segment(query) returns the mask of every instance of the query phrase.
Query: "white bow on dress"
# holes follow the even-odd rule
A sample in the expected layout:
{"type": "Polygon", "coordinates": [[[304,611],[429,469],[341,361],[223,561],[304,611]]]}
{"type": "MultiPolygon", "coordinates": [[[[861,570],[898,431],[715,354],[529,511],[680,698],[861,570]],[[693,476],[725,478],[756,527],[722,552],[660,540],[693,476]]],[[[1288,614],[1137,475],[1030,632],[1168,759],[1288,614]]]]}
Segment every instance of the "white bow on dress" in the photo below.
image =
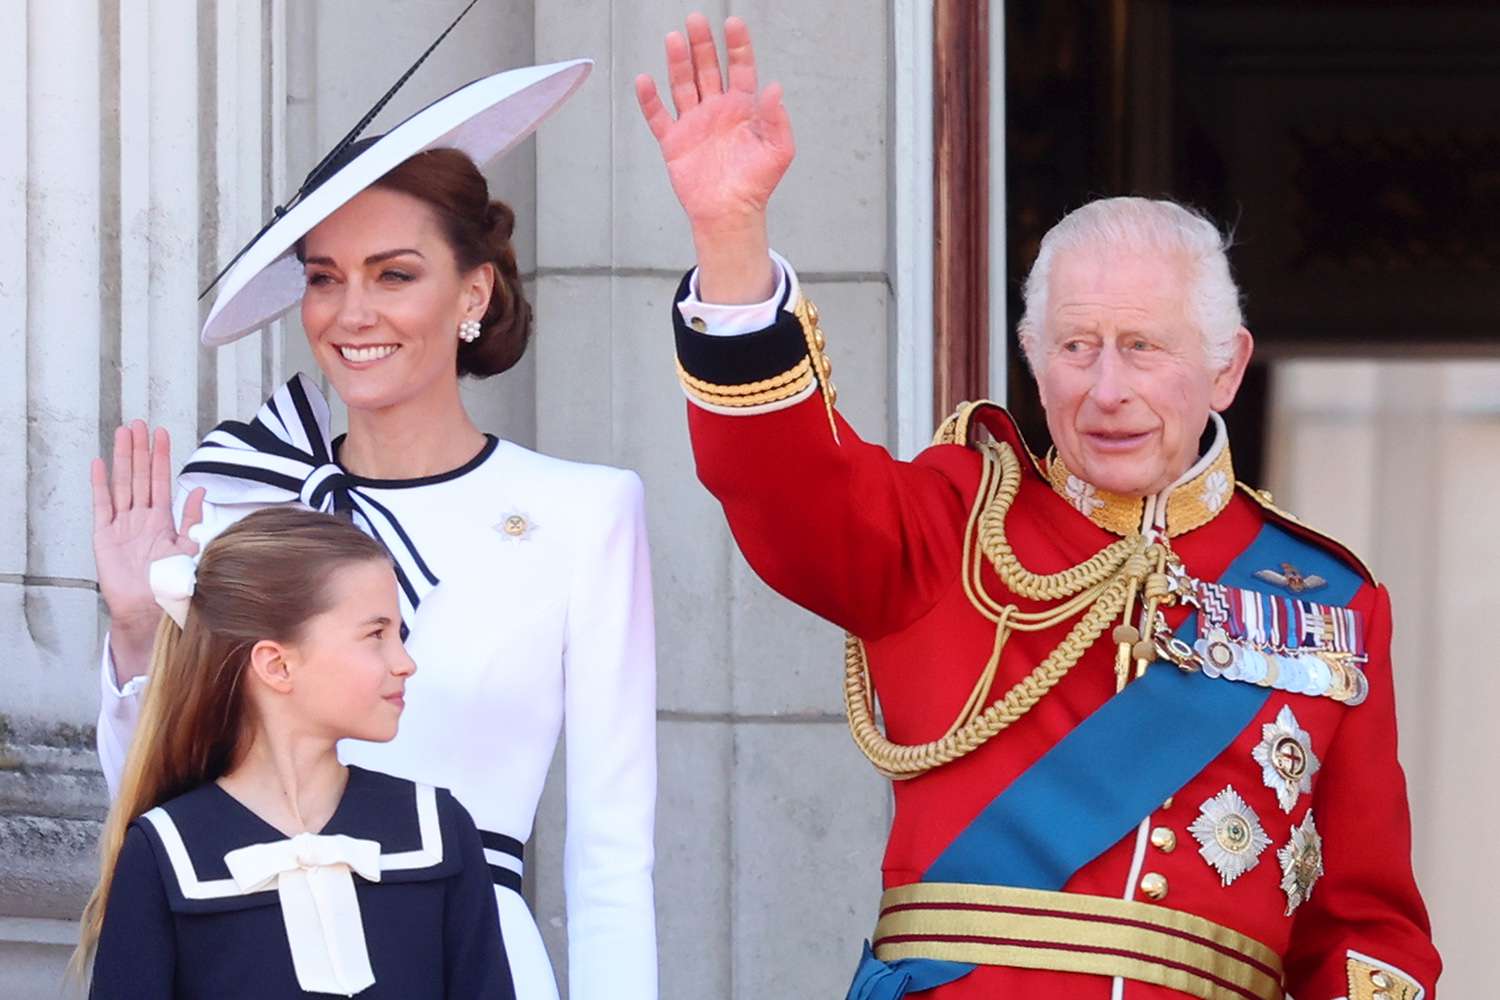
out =
{"type": "Polygon", "coordinates": [[[243,893],[276,887],[298,982],[304,991],[353,996],[376,982],[370,963],[352,872],[374,883],[381,879],[380,850],[378,842],[346,836],[303,833],[286,840],[243,847],[225,854],[225,864],[243,893]]]}

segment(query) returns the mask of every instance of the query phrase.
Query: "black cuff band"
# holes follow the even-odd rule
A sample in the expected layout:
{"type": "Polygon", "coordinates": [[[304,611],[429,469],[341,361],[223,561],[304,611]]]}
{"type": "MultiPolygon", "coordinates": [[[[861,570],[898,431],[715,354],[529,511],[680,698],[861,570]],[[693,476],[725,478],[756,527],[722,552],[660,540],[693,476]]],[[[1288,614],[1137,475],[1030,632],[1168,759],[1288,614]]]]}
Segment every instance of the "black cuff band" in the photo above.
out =
{"type": "Polygon", "coordinates": [[[802,326],[796,315],[786,309],[791,283],[778,304],[775,323],[761,330],[736,336],[716,336],[696,331],[684,320],[678,305],[688,296],[690,272],[682,281],[671,307],[678,359],[683,369],[694,378],[721,386],[739,386],[776,378],[796,368],[808,355],[807,340],[802,326]]]}

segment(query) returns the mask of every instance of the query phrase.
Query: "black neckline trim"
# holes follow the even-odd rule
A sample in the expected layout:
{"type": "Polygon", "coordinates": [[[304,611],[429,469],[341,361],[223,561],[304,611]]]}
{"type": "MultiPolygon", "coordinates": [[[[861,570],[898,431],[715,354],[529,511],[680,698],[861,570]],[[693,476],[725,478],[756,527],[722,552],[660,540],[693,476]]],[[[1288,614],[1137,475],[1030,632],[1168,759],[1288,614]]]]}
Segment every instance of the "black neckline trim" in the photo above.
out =
{"type": "MultiPolygon", "coordinates": [[[[486,432],[484,445],[475,456],[457,468],[428,476],[403,479],[383,479],[362,477],[345,470],[349,483],[354,486],[376,489],[400,489],[427,486],[453,480],[473,471],[485,462],[495,452],[500,440],[494,435],[486,432]]],[[[334,438],[332,445],[334,460],[338,463],[338,454],[347,434],[334,438]]]]}

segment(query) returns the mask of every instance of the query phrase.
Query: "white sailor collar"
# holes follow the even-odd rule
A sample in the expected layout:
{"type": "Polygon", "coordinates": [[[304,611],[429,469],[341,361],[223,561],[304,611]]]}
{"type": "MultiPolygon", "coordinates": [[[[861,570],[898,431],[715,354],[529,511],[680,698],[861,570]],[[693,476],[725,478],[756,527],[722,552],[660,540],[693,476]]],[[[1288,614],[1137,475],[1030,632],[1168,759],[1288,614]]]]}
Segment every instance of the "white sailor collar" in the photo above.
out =
{"type": "MultiPolygon", "coordinates": [[[[247,847],[291,840],[211,781],[145,813],[135,824],[144,831],[154,850],[172,912],[186,914],[222,912],[278,904],[275,884],[250,891],[242,890],[231,874],[225,855],[247,847]]],[[[448,792],[351,765],[344,796],[318,837],[342,837],[379,844],[379,881],[383,883],[425,881],[451,877],[463,867],[454,829],[456,806],[448,792]]]]}

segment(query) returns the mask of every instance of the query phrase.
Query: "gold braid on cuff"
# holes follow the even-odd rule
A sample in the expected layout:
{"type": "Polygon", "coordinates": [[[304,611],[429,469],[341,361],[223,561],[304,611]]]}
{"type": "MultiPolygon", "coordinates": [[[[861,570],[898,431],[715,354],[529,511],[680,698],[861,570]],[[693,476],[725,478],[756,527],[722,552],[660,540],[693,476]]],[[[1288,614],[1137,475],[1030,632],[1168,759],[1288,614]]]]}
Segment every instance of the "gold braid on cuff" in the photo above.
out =
{"type": "Polygon", "coordinates": [[[737,385],[722,385],[708,382],[693,376],[678,361],[677,370],[679,379],[687,393],[696,400],[715,406],[737,408],[755,407],[778,402],[795,396],[809,388],[814,382],[811,359],[804,358],[797,366],[782,374],[754,382],[737,385]]]}
{"type": "Polygon", "coordinates": [[[838,442],[838,428],[833,415],[838,393],[831,381],[832,364],[826,352],[826,339],[820,325],[817,307],[805,297],[799,297],[793,311],[800,324],[806,341],[807,355],[792,368],[777,375],[749,383],[730,385],[708,382],[689,373],[679,360],[677,364],[678,378],[689,398],[711,407],[750,412],[795,398],[817,385],[822,395],[833,439],[838,442]]]}

